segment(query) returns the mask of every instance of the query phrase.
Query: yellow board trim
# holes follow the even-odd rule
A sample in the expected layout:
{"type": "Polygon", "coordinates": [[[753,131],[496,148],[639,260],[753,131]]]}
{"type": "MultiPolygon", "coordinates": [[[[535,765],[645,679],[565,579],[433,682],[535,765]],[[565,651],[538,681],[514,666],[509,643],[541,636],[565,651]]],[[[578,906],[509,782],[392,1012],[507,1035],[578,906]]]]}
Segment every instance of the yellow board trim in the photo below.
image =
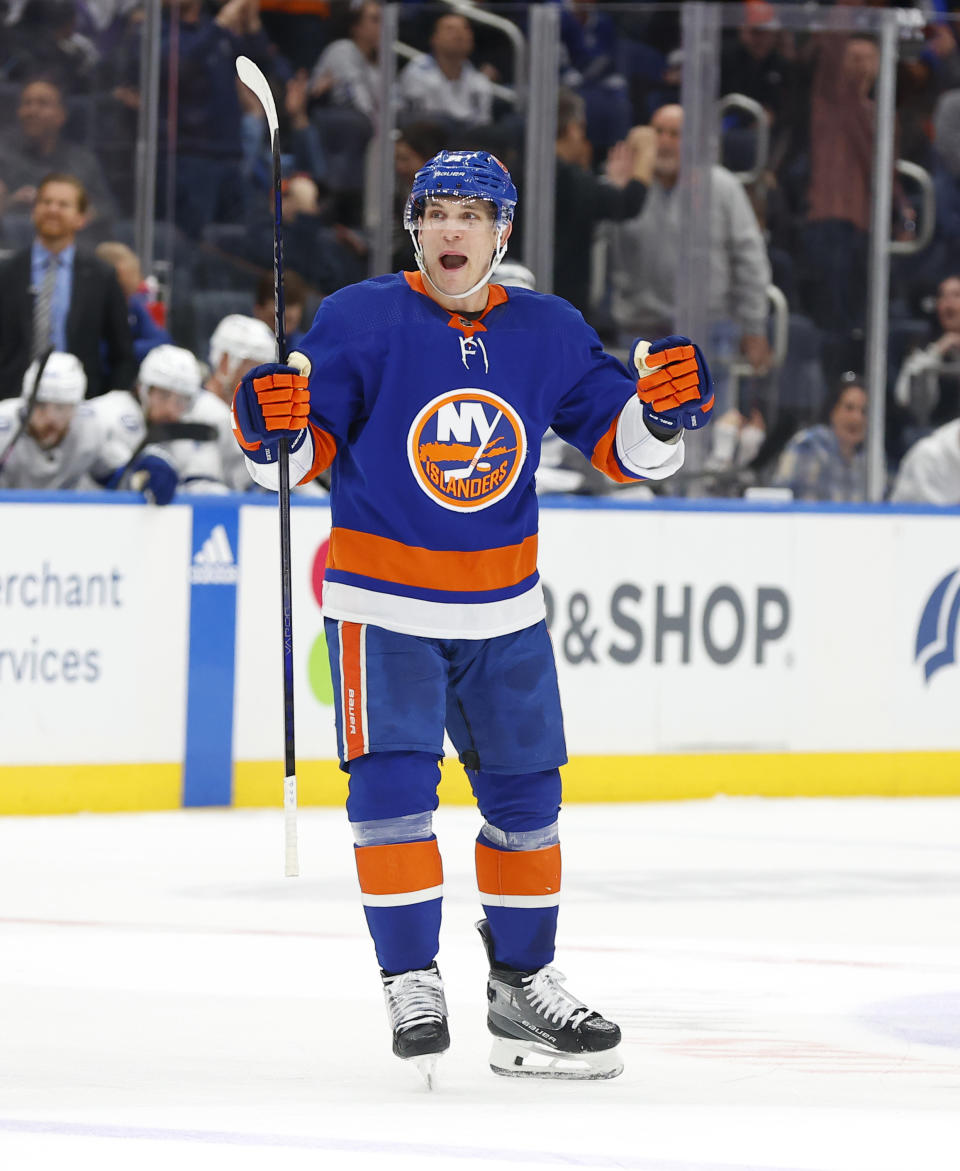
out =
{"type": "Polygon", "coordinates": [[[179,809],[182,805],[182,766],[179,762],[155,764],[55,765],[0,766],[0,815],[42,815],[87,812],[153,811],[179,809]]]}
{"type": "MultiPolygon", "coordinates": [[[[960,752],[725,754],[573,757],[563,769],[564,802],[623,802],[698,799],[721,795],[782,797],[911,796],[960,795],[960,752]]],[[[180,809],[182,802],[182,768],[181,764],[143,764],[0,766],[0,815],[43,815],[82,812],[112,812],[180,809]]],[[[274,807],[282,804],[282,762],[237,762],[234,772],[234,805],[241,807],[274,807]]],[[[347,777],[333,760],[298,762],[298,800],[304,806],[343,806],[347,791],[347,777]]],[[[473,804],[473,797],[462,768],[452,759],[443,765],[440,798],[444,804],[473,804]]]]}
{"type": "MultiPolygon", "coordinates": [[[[564,802],[632,802],[707,798],[722,794],[778,797],[795,796],[916,796],[960,795],[960,752],[704,754],[633,756],[576,756],[562,769],[564,802]]],[[[274,806],[282,803],[282,769],[280,763],[240,762],[235,767],[234,804],[238,806],[274,806]]],[[[347,777],[332,760],[298,762],[299,802],[305,805],[342,805],[347,795],[347,777]]],[[[439,799],[446,804],[473,804],[473,797],[462,769],[455,760],[444,761],[439,799]]]]}

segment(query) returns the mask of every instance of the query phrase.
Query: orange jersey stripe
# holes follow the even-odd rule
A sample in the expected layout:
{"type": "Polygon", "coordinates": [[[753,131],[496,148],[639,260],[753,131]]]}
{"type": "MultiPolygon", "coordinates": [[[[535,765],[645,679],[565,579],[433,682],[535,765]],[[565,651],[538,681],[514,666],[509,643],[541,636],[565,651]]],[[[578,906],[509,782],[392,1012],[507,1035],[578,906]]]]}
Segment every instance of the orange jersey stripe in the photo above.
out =
{"type": "Polygon", "coordinates": [[[442,864],[437,841],[433,840],[393,844],[355,847],[355,856],[361,891],[366,894],[379,895],[403,894],[438,887],[443,881],[442,864]]]}
{"type": "Polygon", "coordinates": [[[327,562],[327,568],[420,588],[457,591],[482,591],[508,588],[535,573],[537,560],[537,535],[532,535],[519,544],[475,552],[448,550],[428,550],[359,531],[336,527],[331,530],[327,562]]]}
{"type": "Polygon", "coordinates": [[[560,890],[561,872],[561,853],[559,843],[538,850],[524,851],[499,851],[477,841],[476,850],[476,867],[478,886],[480,894],[532,896],[555,893],[560,890]]]}
{"type": "Polygon", "coordinates": [[[312,480],[329,467],[332,463],[337,451],[335,438],[331,434],[311,423],[308,424],[314,443],[314,459],[310,469],[301,479],[299,483],[304,484],[312,480]]]}
{"type": "Polygon", "coordinates": [[[618,465],[614,451],[619,414],[614,420],[610,427],[595,446],[591,460],[592,465],[617,483],[637,483],[640,477],[632,477],[624,474],[618,465]]]}
{"type": "Polygon", "coordinates": [[[350,760],[365,754],[367,750],[365,720],[366,697],[365,692],[365,650],[364,625],[358,623],[343,621],[339,623],[341,694],[345,759],[350,760]]]}

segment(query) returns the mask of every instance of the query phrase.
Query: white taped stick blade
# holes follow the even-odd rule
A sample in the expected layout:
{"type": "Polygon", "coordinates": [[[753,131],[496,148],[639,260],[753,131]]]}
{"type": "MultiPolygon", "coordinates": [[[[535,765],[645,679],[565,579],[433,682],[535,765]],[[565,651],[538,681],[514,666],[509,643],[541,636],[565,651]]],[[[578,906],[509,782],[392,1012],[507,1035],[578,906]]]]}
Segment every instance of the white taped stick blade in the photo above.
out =
{"type": "Polygon", "coordinates": [[[298,835],[297,828],[297,784],[296,775],[285,777],[284,788],[284,824],[285,846],[285,877],[299,877],[298,835]]]}
{"type": "Polygon", "coordinates": [[[267,79],[257,65],[247,57],[241,55],[236,58],[236,70],[240,79],[255,95],[263,108],[267,118],[271,141],[278,128],[278,118],[274,98],[267,79]]]}

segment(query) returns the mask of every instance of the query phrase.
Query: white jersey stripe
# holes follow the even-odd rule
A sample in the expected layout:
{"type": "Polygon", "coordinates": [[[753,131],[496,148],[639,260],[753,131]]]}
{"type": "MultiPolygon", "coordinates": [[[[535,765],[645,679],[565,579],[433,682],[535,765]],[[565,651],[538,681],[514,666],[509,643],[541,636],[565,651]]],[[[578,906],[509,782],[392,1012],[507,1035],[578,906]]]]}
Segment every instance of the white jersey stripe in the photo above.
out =
{"type": "Polygon", "coordinates": [[[366,645],[367,625],[363,624],[360,629],[360,651],[361,709],[359,715],[364,754],[369,753],[369,733],[367,711],[367,683],[366,660],[366,645]]]}
{"type": "Polygon", "coordinates": [[[496,637],[529,627],[541,621],[546,613],[542,588],[539,582],[517,597],[486,603],[446,603],[403,597],[327,580],[323,584],[323,611],[325,616],[333,619],[372,624],[396,632],[426,637],[479,639],[496,637]]]}
{"type": "Polygon", "coordinates": [[[558,906],[560,901],[560,892],[558,891],[542,895],[514,895],[498,893],[492,893],[479,891],[481,903],[485,905],[525,909],[558,906]]]}
{"type": "Polygon", "coordinates": [[[361,892],[361,901],[363,905],[373,907],[390,907],[416,904],[441,898],[443,891],[443,885],[437,886],[416,891],[390,894],[372,894],[361,892]]]}
{"type": "Polygon", "coordinates": [[[342,740],[345,758],[347,753],[347,702],[345,685],[343,651],[343,639],[342,634],[343,622],[339,620],[337,624],[338,637],[339,690],[341,709],[342,740]]]}

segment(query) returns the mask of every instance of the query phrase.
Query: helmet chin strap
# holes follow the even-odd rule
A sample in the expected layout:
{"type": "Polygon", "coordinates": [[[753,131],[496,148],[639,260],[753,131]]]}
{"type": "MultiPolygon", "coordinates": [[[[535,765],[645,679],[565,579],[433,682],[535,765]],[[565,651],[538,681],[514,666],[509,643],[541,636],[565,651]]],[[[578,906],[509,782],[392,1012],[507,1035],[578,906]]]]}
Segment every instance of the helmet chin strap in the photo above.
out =
{"type": "Polygon", "coordinates": [[[502,239],[503,233],[503,228],[499,228],[497,232],[495,252],[485,275],[468,290],[458,294],[450,293],[439,288],[431,279],[424,260],[422,246],[418,237],[418,230],[412,226],[409,230],[413,243],[416,260],[419,269],[424,278],[439,296],[455,300],[462,300],[472,296],[488,284],[490,278],[506,252],[508,242],[502,239]]]}

